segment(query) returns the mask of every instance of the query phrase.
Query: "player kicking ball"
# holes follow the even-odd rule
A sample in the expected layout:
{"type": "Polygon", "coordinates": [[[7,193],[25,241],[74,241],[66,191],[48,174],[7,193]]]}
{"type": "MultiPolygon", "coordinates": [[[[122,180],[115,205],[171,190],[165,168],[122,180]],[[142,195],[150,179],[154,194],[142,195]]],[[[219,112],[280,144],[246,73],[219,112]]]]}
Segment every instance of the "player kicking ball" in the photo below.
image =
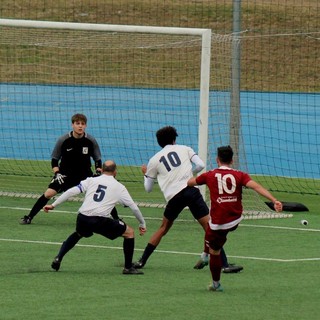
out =
{"type": "Polygon", "coordinates": [[[242,194],[243,187],[251,188],[256,192],[274,203],[274,207],[277,212],[282,211],[282,203],[275,198],[271,193],[259,184],[251,179],[251,177],[246,173],[232,168],[233,156],[233,149],[229,146],[222,146],[217,149],[217,156],[216,160],[219,168],[203,173],[197,177],[190,178],[187,186],[192,187],[199,185],[205,185],[209,188],[211,204],[209,226],[206,231],[205,236],[205,242],[209,249],[210,258],[209,263],[212,281],[208,288],[211,291],[221,292],[223,289],[220,280],[222,267],[221,250],[226,242],[228,233],[236,230],[243,217],[242,194]]]}

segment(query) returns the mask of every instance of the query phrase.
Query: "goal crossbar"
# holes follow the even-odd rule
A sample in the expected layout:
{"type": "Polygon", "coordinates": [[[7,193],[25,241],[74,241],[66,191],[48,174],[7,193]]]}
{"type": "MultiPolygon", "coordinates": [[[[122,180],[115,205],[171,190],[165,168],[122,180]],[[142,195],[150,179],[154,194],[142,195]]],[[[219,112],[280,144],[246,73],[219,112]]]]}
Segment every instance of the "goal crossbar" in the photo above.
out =
{"type": "Polygon", "coordinates": [[[211,29],[197,28],[168,27],[146,26],[126,25],[104,24],[81,23],[48,21],[28,20],[0,19],[0,26],[14,27],[37,28],[77,30],[88,31],[101,31],[116,32],[139,33],[171,34],[188,35],[197,35],[201,36],[207,33],[211,33],[211,29]]]}
{"type": "MultiPolygon", "coordinates": [[[[148,158],[151,149],[153,154],[154,137],[149,134],[162,125],[171,123],[179,126],[186,144],[196,147],[199,155],[205,163],[205,169],[212,168],[215,147],[229,142],[230,85],[231,45],[233,41],[232,37],[212,34],[210,29],[119,25],[0,19],[1,54],[6,58],[2,64],[2,98],[6,101],[3,122],[9,124],[0,130],[6,134],[3,162],[5,165],[2,169],[5,192],[12,190],[14,194],[23,197],[29,196],[23,184],[22,193],[14,186],[7,186],[7,178],[11,171],[17,176],[24,171],[26,162],[31,171],[36,171],[39,178],[43,178],[49,146],[44,144],[50,140],[46,130],[46,124],[58,111],[62,115],[73,110],[95,115],[91,119],[93,124],[92,128],[102,136],[106,134],[109,139],[103,139],[102,148],[108,151],[110,158],[116,158],[123,166],[122,179],[128,183],[140,181],[137,164],[148,158]],[[30,156],[30,149],[21,144],[16,149],[14,137],[10,133],[18,124],[25,131],[24,122],[18,117],[24,117],[24,107],[28,108],[39,133],[43,132],[44,141],[35,141],[33,132],[26,134],[26,140],[32,138],[38,154],[30,156]],[[119,142],[119,134],[123,142],[116,148],[110,147],[119,142]],[[138,138],[131,141],[130,137],[138,132],[138,138]],[[146,118],[150,127],[145,128],[146,118]]],[[[135,200],[144,206],[163,206],[162,199],[141,196],[135,200]]],[[[248,194],[245,208],[256,210],[260,219],[266,208],[264,203],[262,210],[258,209],[256,198],[248,194]]],[[[37,191],[36,183],[27,188],[34,195],[37,191]]],[[[200,190],[205,198],[205,186],[200,190]]],[[[60,129],[66,126],[59,120],[60,129]]]]}
{"type": "MultiPolygon", "coordinates": [[[[85,31],[117,32],[136,33],[166,34],[200,36],[201,38],[201,60],[200,83],[199,116],[198,145],[199,146],[198,153],[200,157],[204,162],[206,169],[207,163],[208,126],[209,108],[210,76],[211,50],[211,29],[197,28],[166,27],[148,26],[123,25],[103,24],[79,23],[46,21],[28,20],[0,19],[0,26],[11,27],[37,28],[48,29],[78,30],[85,31]]],[[[201,193],[205,199],[205,188],[201,187],[201,193]]]]}

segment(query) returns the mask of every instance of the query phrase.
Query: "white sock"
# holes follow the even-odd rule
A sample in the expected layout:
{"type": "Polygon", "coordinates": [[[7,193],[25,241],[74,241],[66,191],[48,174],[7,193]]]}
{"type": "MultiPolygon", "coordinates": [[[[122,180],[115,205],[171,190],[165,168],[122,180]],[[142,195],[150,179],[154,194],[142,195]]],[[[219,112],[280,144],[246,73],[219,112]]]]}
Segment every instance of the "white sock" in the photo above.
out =
{"type": "Polygon", "coordinates": [[[208,253],[204,252],[202,252],[201,256],[200,256],[202,260],[206,260],[208,256],[208,253]]]}

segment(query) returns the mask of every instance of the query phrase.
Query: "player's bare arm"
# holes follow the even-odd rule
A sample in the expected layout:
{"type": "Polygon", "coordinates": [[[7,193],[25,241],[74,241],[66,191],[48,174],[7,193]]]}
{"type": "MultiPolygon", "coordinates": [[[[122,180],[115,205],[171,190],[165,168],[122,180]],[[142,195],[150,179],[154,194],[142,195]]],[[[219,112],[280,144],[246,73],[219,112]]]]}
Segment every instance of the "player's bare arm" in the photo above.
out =
{"type": "Polygon", "coordinates": [[[247,183],[246,187],[253,189],[255,191],[269,200],[273,202],[275,210],[278,212],[282,211],[282,207],[283,207],[282,203],[275,198],[270,192],[261,185],[253,180],[251,180],[247,183]]]}
{"type": "Polygon", "coordinates": [[[144,163],[141,167],[141,170],[144,175],[145,175],[147,170],[147,167],[144,163]]]}
{"type": "Polygon", "coordinates": [[[52,205],[45,205],[43,208],[44,211],[48,213],[50,210],[54,210],[54,206],[52,205]]]}
{"type": "Polygon", "coordinates": [[[146,233],[147,229],[144,227],[139,227],[139,232],[140,236],[142,236],[146,233]]]}
{"type": "Polygon", "coordinates": [[[193,177],[189,179],[187,183],[188,186],[191,187],[198,185],[197,184],[196,179],[197,178],[193,177]]]}

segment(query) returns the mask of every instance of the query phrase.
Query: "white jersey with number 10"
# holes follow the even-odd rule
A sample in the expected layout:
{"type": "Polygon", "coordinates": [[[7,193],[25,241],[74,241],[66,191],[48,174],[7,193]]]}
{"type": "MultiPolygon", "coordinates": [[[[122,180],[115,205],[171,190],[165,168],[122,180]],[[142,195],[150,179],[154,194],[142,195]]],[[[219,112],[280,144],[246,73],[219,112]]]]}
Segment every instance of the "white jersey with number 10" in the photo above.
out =
{"type": "Polygon", "coordinates": [[[168,201],[187,186],[187,181],[193,176],[192,167],[192,158],[197,155],[194,150],[186,145],[166,145],[164,148],[153,156],[148,163],[146,175],[148,178],[157,179],[157,180],[167,202],[168,201]]]}

